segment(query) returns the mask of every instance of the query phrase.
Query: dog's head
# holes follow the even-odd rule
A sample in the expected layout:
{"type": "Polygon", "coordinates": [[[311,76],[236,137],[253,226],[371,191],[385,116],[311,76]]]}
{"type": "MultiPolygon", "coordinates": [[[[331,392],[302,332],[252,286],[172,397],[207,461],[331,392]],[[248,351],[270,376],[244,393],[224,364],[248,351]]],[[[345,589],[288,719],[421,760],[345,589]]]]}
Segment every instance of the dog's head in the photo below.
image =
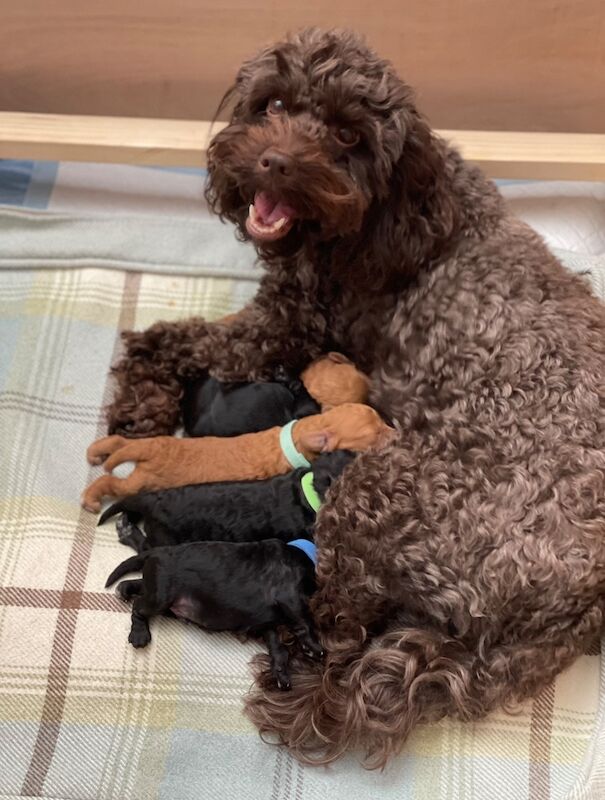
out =
{"type": "Polygon", "coordinates": [[[346,450],[337,450],[333,452],[322,454],[314,461],[312,466],[313,478],[313,485],[323,503],[326,494],[334,481],[338,479],[346,467],[354,460],[355,456],[353,452],[346,450]]]}
{"type": "Polygon", "coordinates": [[[388,446],[396,439],[397,431],[386,423],[376,410],[364,404],[354,403],[344,403],[320,414],[296,422],[301,428],[298,440],[299,450],[312,453],[328,453],[337,450],[348,450],[359,452],[374,448],[381,449],[388,446]]]}
{"type": "Polygon", "coordinates": [[[310,395],[321,407],[324,411],[347,402],[352,403],[367,403],[370,387],[370,381],[368,377],[357,369],[352,362],[340,353],[330,352],[311,363],[302,373],[301,379],[310,395]]]}
{"type": "Polygon", "coordinates": [[[238,226],[242,238],[252,239],[264,257],[292,254],[310,239],[318,242],[350,237],[360,232],[373,206],[383,203],[392,193],[393,177],[408,145],[410,163],[406,166],[406,191],[417,193],[430,178],[426,173],[427,156],[416,153],[419,124],[424,137],[430,138],[430,131],[414,107],[411,90],[397,77],[389,63],[376,56],[357,36],[349,32],[308,29],[264,50],[243,65],[229,94],[235,105],[230,124],[213,138],[208,154],[209,180],[206,197],[215,211],[238,226]]]}

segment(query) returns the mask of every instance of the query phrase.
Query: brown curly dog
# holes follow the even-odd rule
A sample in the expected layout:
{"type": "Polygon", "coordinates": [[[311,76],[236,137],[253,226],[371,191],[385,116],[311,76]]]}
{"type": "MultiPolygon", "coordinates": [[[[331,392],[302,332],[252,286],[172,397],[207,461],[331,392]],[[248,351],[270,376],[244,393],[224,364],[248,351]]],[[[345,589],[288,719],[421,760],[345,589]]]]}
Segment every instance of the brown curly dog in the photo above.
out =
{"type": "Polygon", "coordinates": [[[255,244],[266,268],[255,302],[228,327],[194,319],[125,335],[126,354],[116,367],[117,394],[109,416],[111,430],[135,434],[169,433],[177,421],[180,380],[209,366],[224,378],[258,378],[275,362],[299,368],[327,349],[341,350],[372,378],[372,403],[398,422],[401,437],[383,452],[360,455],[331,492],[317,520],[318,590],[312,605],[328,656],[322,667],[300,662],[289,697],[273,690],[266,658],[258,663],[258,685],[246,702],[248,713],[261,730],[275,734],[301,758],[329,762],[351,748],[361,748],[370,767],[384,764],[401,746],[415,723],[453,715],[466,721],[536,693],[568,666],[603,628],[605,590],[605,310],[580,278],[566,271],[532,230],[509,215],[495,186],[434,133],[416,109],[409,87],[352,33],[309,30],[265,50],[242,66],[230,95],[235,104],[230,125],[215,137],[210,147],[207,197],[213,208],[255,244]]]}

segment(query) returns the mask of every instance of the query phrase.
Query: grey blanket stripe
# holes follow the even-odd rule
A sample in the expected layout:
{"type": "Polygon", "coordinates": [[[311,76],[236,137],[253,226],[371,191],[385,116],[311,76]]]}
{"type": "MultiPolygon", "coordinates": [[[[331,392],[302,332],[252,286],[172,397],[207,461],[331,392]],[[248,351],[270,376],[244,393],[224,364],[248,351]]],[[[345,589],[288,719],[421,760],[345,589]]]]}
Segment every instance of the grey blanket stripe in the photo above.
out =
{"type": "Polygon", "coordinates": [[[145,216],[82,215],[4,208],[0,208],[0,269],[57,269],[93,267],[149,272],[228,278],[247,281],[258,280],[262,272],[255,264],[256,260],[254,247],[237,241],[234,231],[200,209],[200,219],[145,216]]]}

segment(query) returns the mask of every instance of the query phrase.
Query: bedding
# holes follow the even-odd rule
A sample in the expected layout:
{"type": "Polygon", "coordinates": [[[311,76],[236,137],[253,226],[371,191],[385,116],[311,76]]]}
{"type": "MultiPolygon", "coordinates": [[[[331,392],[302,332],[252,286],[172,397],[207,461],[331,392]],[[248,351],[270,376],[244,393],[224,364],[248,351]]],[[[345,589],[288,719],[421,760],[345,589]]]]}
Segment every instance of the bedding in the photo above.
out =
{"type": "MultiPolygon", "coordinates": [[[[120,330],[198,313],[213,319],[241,307],[254,292],[257,274],[250,249],[235,242],[232,231],[209,217],[202,204],[203,172],[99,165],[0,162],[0,455],[3,479],[0,485],[0,800],[34,797],[70,800],[214,800],[369,800],[373,797],[424,800],[599,800],[605,797],[605,677],[598,642],[538,698],[509,715],[500,712],[475,725],[446,721],[416,730],[402,753],[384,773],[367,773],[351,756],[327,769],[303,767],[285,752],[262,742],[242,713],[241,696],[252,683],[247,663],[260,646],[225,634],[211,634],[169,619],[157,620],[151,645],[140,653],[128,646],[129,610],[103,585],[110,570],[130,552],[118,543],[113,522],[96,528],[96,518],[79,508],[80,492],[99,473],[84,462],[85,446],[104,432],[102,409],[111,392],[107,371],[118,350],[120,330]]],[[[502,187],[510,202],[557,248],[568,267],[585,274],[596,292],[605,298],[605,232],[602,186],[507,183],[502,187]]]]}

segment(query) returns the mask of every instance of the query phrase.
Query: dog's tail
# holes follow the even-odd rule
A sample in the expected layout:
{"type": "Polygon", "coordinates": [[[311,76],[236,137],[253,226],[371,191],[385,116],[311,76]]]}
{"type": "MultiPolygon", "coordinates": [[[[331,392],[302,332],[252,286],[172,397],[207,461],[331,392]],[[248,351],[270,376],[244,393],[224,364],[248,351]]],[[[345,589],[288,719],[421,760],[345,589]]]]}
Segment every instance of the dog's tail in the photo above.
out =
{"type": "Polygon", "coordinates": [[[119,579],[128,573],[141,570],[145,562],[151,553],[151,551],[147,551],[131,557],[119,564],[112,572],[107,579],[105,586],[106,588],[112,585],[119,579]]]}
{"type": "Polygon", "coordinates": [[[369,647],[362,640],[330,642],[331,633],[324,640],[329,659],[324,666],[301,660],[292,664],[292,690],[286,694],[275,689],[265,656],[256,656],[254,664],[257,684],[246,700],[246,712],[263,734],[276,735],[301,761],[312,764],[333,762],[349,750],[360,749],[365,752],[365,765],[370,768],[383,768],[392,756],[399,752],[409,734],[417,723],[434,722],[448,715],[461,720],[478,719],[497,707],[509,707],[541,691],[590,644],[603,625],[603,609],[596,605],[589,608],[565,631],[555,622],[526,641],[507,644],[501,643],[468,649],[461,643],[434,630],[417,628],[393,630],[374,639],[369,647]]]}
{"type": "Polygon", "coordinates": [[[104,524],[107,520],[119,513],[125,511],[124,501],[120,500],[112,505],[103,512],[100,517],[97,523],[97,526],[104,524]]]}
{"type": "Polygon", "coordinates": [[[137,496],[123,498],[106,509],[101,515],[97,523],[97,527],[103,524],[109,519],[121,512],[126,512],[130,521],[136,524],[142,516],[139,499],[137,496]]]}

